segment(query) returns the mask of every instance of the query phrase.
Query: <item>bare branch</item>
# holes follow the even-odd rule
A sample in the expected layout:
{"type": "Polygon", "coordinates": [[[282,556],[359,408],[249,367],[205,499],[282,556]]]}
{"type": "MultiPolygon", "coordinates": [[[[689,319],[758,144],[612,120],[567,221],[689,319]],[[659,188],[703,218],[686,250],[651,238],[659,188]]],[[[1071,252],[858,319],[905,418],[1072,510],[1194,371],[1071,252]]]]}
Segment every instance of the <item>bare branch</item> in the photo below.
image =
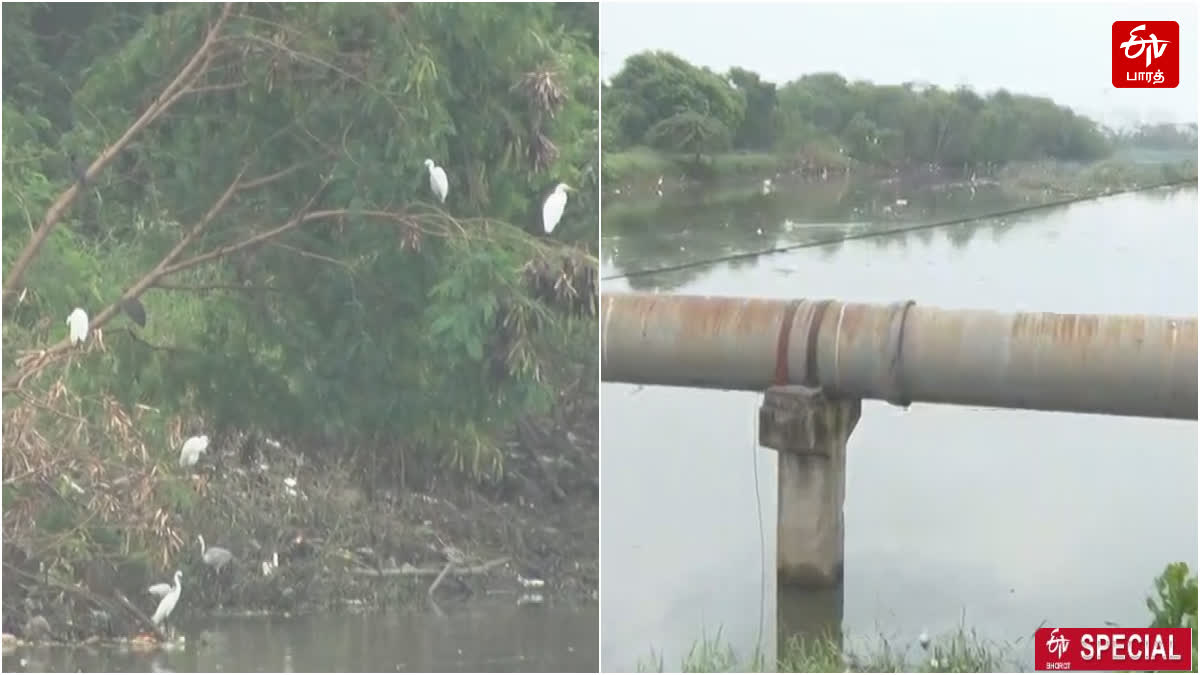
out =
{"type": "Polygon", "coordinates": [[[241,184],[241,190],[249,190],[276,181],[289,175],[302,168],[308,166],[308,163],[299,163],[275,173],[251,181],[247,181],[241,184]]]}
{"type": "Polygon", "coordinates": [[[333,258],[314,253],[280,242],[271,242],[275,247],[290,251],[300,256],[310,258],[349,269],[353,269],[351,265],[343,261],[333,258]]]}
{"type": "Polygon", "coordinates": [[[204,292],[224,290],[250,292],[264,291],[271,292],[283,293],[284,291],[278,287],[258,285],[248,286],[233,284],[201,284],[197,285],[183,284],[174,284],[159,281],[152,285],[153,287],[165,290],[200,292],[204,292]]]}
{"type": "MultiPolygon", "coordinates": [[[[201,233],[208,225],[228,204],[236,194],[247,187],[240,181],[245,172],[244,167],[205,214],[161,260],[154,268],[134,284],[118,299],[95,316],[89,323],[90,330],[98,330],[116,315],[120,310],[121,303],[139,296],[159,279],[170,273],[172,263],[201,233]]],[[[13,386],[20,387],[31,377],[51,362],[60,358],[69,352],[72,344],[65,338],[54,345],[37,353],[26,361],[18,363],[18,371],[15,375],[5,379],[4,384],[6,390],[13,386]]],[[[256,186],[264,185],[287,174],[286,170],[252,182],[256,186]]]]}
{"type": "Polygon", "coordinates": [[[160,269],[158,276],[165,276],[200,264],[261,243],[292,229],[309,220],[306,216],[308,210],[331,180],[329,175],[322,182],[302,208],[297,211],[296,215],[284,224],[272,229],[253,236],[237,243],[217,248],[160,269]]]}
{"type": "Polygon", "coordinates": [[[231,14],[234,4],[226,3],[217,19],[209,30],[200,46],[173,80],[119,139],[102,151],[85,173],[82,181],[76,181],[59,196],[46,212],[43,220],[24,249],[13,264],[3,287],[3,297],[7,300],[21,283],[28,268],[53,229],[82,191],[82,184],[90,183],[131,142],[134,137],[162,115],[178,99],[176,95],[194,79],[210,61],[212,46],[231,14]]]}
{"type": "Polygon", "coordinates": [[[188,87],[186,94],[194,94],[221,91],[226,91],[240,88],[248,85],[249,81],[241,80],[241,81],[230,83],[188,87]]]}

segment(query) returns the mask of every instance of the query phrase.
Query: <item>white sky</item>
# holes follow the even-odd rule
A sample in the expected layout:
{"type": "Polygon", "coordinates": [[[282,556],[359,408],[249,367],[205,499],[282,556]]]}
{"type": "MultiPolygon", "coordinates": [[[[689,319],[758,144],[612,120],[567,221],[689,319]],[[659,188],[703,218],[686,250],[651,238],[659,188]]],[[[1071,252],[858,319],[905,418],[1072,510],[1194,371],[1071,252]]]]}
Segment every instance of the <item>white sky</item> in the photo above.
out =
{"type": "Polygon", "coordinates": [[[1003,87],[1015,92],[1046,96],[1112,126],[1142,122],[1193,122],[1197,121],[1197,8],[1195,3],[952,3],[888,3],[601,2],[601,75],[607,82],[628,56],[647,49],[667,49],[696,64],[723,71],[737,64],[780,84],[807,73],[833,70],[847,77],[891,85],[915,79],[946,87],[968,84],[982,93],[1003,87]],[[1116,20],[1165,20],[1179,21],[1182,45],[1180,86],[1171,90],[1115,89],[1111,83],[1111,23],[1116,20]]]}

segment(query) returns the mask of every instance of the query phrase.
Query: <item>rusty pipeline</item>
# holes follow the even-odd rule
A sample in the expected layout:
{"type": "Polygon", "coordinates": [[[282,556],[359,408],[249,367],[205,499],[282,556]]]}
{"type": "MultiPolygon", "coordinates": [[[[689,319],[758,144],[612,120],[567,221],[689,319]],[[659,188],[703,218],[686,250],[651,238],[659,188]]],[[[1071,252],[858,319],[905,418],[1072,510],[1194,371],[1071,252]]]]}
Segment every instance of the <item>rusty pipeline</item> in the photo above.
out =
{"type": "Polygon", "coordinates": [[[951,310],[917,305],[911,301],[882,305],[825,301],[619,293],[602,296],[602,377],[605,381],[736,390],[762,391],[774,385],[795,384],[823,387],[830,395],[884,400],[899,405],[920,402],[1196,420],[1197,416],[1197,318],[1138,315],[1098,315],[951,310]]]}

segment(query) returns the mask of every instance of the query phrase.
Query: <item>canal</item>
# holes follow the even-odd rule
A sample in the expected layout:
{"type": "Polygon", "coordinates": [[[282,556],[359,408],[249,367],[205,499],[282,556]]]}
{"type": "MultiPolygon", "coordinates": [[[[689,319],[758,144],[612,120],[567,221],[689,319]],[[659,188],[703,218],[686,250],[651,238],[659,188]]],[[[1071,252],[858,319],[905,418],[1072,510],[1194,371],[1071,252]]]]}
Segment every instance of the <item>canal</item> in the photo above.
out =
{"type": "Polygon", "coordinates": [[[285,618],[198,618],[181,626],[187,640],[182,647],[149,652],[109,647],[28,647],[4,655],[3,664],[5,672],[390,672],[515,672],[595,672],[598,662],[597,607],[574,608],[539,605],[517,605],[511,597],[505,601],[485,601],[434,612],[422,611],[350,614],[323,614],[285,618]]]}
{"type": "MultiPolygon", "coordinates": [[[[915,404],[906,411],[880,402],[864,402],[862,419],[849,442],[844,593],[786,594],[778,601],[790,633],[840,628],[849,646],[912,645],[920,632],[947,633],[963,627],[999,643],[1027,642],[1038,625],[1145,625],[1152,580],[1169,561],[1183,560],[1195,569],[1197,554],[1197,424],[1188,422],[915,404]]],[[[716,295],[825,298],[883,303],[905,299],[948,308],[1195,316],[1197,309],[1197,190],[1171,189],[1116,196],[967,224],[843,242],[842,236],[990,213],[1053,199],[1054,194],[1015,197],[989,187],[869,185],[831,182],[727,193],[609,206],[603,218],[603,292],[631,290],[716,295]],[[797,244],[807,247],[662,274],[612,279],[624,273],[797,244]]],[[[697,640],[717,634],[743,655],[758,646],[775,655],[777,598],[774,575],[775,455],[755,445],[757,394],[602,384],[602,668],[633,669],[653,652],[672,670],[697,640]]],[[[1032,662],[1032,649],[1018,644],[1015,651],[1032,662]]]]}

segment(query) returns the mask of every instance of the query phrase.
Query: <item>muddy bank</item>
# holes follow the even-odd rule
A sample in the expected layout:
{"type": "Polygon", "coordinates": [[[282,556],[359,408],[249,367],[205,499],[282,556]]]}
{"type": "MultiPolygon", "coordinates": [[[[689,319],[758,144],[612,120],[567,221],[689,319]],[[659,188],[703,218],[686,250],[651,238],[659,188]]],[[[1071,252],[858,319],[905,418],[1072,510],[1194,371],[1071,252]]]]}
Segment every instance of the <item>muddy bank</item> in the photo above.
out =
{"type": "Polygon", "coordinates": [[[595,604],[598,585],[598,470],[597,407],[594,398],[557,421],[532,420],[521,423],[506,442],[502,477],[479,481],[438,465],[408,469],[406,476],[349,462],[338,464],[311,459],[315,454],[265,436],[250,452],[242,442],[219,443],[190,471],[168,462],[125,463],[119,476],[112,470],[44,471],[15,483],[24,497],[11,509],[6,488],[3,631],[25,639],[70,642],[127,637],[149,630],[148,621],[159,601],[145,590],[153,583],[167,582],[176,568],[183,573],[183,593],[173,620],[197,613],[298,613],[334,608],[426,607],[431,584],[441,577],[431,597],[440,608],[482,599],[510,598],[513,603],[595,604]],[[107,527],[80,537],[89,520],[64,527],[61,537],[76,537],[80,544],[70,556],[60,547],[47,554],[48,538],[27,533],[46,531],[47,501],[54,498],[91,510],[107,527]],[[233,552],[234,562],[217,572],[201,562],[199,538],[233,552]],[[121,523],[159,544],[139,553],[121,523]]]}

